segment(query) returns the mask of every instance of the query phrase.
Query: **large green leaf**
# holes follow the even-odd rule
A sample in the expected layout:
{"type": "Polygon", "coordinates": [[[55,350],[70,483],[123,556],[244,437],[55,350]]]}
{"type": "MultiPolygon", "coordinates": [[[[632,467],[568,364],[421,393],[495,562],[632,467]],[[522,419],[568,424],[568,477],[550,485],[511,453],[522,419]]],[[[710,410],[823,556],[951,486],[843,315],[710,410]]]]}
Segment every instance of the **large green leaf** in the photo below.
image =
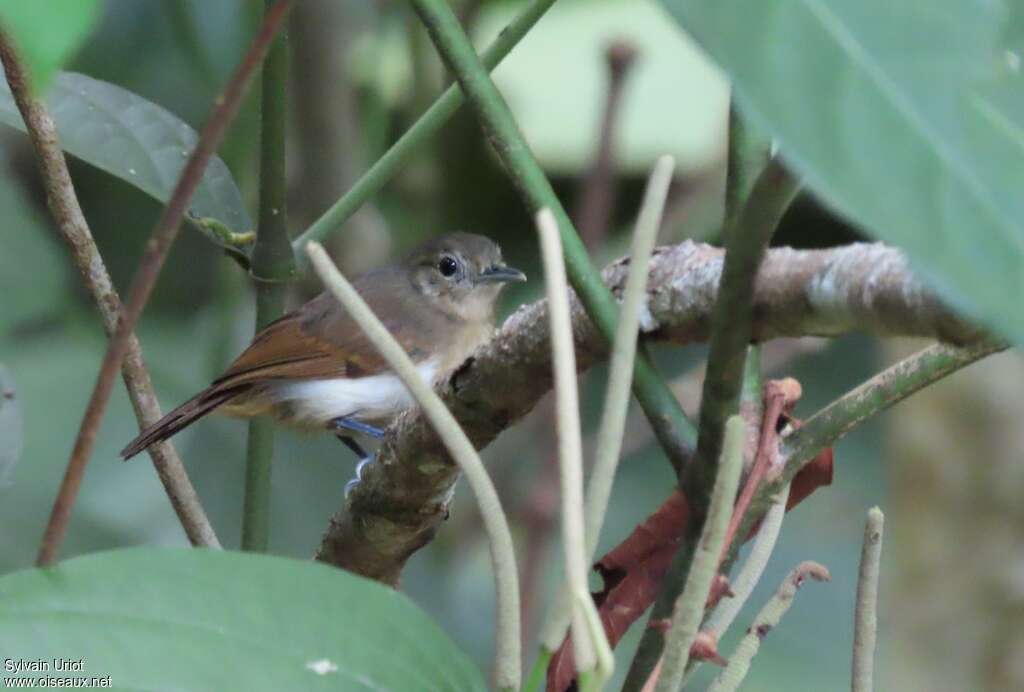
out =
{"type": "Polygon", "coordinates": [[[26,570],[0,578],[0,649],[7,660],[84,659],[84,675],[109,676],[115,688],[162,690],[305,690],[485,690],[480,673],[431,620],[401,593],[342,571],[307,561],[220,551],[135,549],[88,555],[47,569],[26,570]]]}
{"type": "Polygon", "coordinates": [[[13,471],[22,451],[23,443],[23,421],[19,402],[13,379],[5,367],[0,363],[0,490],[9,485],[13,482],[13,471]]]}
{"type": "Polygon", "coordinates": [[[785,157],[815,190],[874,235],[904,247],[921,270],[959,304],[1003,333],[1024,341],[1024,311],[1019,308],[1024,289],[1024,6],[1017,0],[942,2],[934,0],[717,0],[662,0],[663,4],[730,74],[741,109],[776,138],[785,157]]]}
{"type": "Polygon", "coordinates": [[[45,89],[53,75],[85,39],[98,17],[100,4],[97,0],[0,0],[0,24],[12,36],[21,56],[27,65],[30,79],[35,90],[45,89]]]}
{"type": "MultiPolygon", "coordinates": [[[[57,126],[62,148],[71,154],[129,183],[162,202],[168,201],[180,173],[197,140],[197,133],[179,118],[165,109],[121,87],[80,74],[64,72],[56,76],[45,98],[57,126]]],[[[213,157],[208,164],[202,181],[192,197],[190,212],[195,217],[215,219],[232,231],[240,233],[250,231],[252,224],[244,208],[239,190],[228,168],[219,157],[213,157]]],[[[0,121],[25,132],[24,123],[14,103],[5,80],[0,85],[0,121]]]]}

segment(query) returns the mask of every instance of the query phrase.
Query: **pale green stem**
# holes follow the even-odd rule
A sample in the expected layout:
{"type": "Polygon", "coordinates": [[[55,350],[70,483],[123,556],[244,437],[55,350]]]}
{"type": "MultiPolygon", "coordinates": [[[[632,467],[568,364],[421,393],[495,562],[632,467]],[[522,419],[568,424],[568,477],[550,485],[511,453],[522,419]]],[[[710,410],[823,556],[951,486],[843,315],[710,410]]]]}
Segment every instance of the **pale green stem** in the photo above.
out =
{"type": "MultiPolygon", "coordinates": [[[[622,447],[636,352],[639,323],[646,292],[649,262],[654,247],[675,165],[672,156],[662,156],[651,174],[634,233],[629,272],[623,293],[610,361],[609,378],[598,436],[594,463],[585,499],[586,565],[592,563],[608,504],[622,447]]],[[[541,631],[541,645],[549,651],[555,651],[563,639],[571,617],[570,600],[564,596],[553,607],[541,631]]]]}
{"type": "MultiPolygon", "coordinates": [[[[554,375],[561,489],[561,512],[567,583],[571,594],[588,593],[587,562],[584,531],[583,511],[582,444],[577,382],[577,375],[568,286],[557,220],[549,208],[539,210],[536,218],[545,272],[554,375]]],[[[588,598],[583,604],[578,601],[572,604],[572,639],[577,670],[581,672],[593,669],[596,664],[595,643],[591,641],[586,623],[585,608],[594,609],[593,600],[588,598]]]]}
{"type": "MultiPolygon", "coordinates": [[[[605,633],[603,624],[593,603],[592,597],[589,591],[585,590],[575,594],[575,601],[584,614],[587,630],[594,647],[596,659],[596,664],[594,670],[589,672],[589,682],[592,689],[601,690],[611,678],[614,672],[614,654],[605,633]]],[[[581,689],[586,689],[581,685],[581,689]]]]}
{"type": "Polygon", "coordinates": [[[791,605],[797,591],[808,576],[818,581],[830,581],[830,575],[826,568],[816,563],[808,561],[801,564],[786,577],[775,594],[758,614],[744,638],[730,657],[727,667],[710,686],[706,692],[735,692],[740,686],[749,671],[752,660],[759,650],[760,644],[765,635],[778,624],[791,605]]]}
{"type": "Polygon", "coordinates": [[[873,685],[874,654],[876,644],[877,622],[877,603],[881,553],[884,528],[884,515],[877,506],[868,511],[863,544],[857,590],[851,688],[852,692],[871,692],[873,685]]]}
{"type": "Polygon", "coordinates": [[[547,650],[542,648],[531,670],[527,680],[522,689],[525,692],[541,692],[544,688],[547,668],[553,656],[553,651],[547,650]]]}
{"type": "Polygon", "coordinates": [[[495,578],[497,607],[498,611],[495,662],[495,681],[499,689],[518,690],[521,680],[520,600],[516,562],[511,534],[496,491],[477,452],[463,430],[432,388],[420,375],[410,358],[351,285],[336,268],[321,245],[312,241],[307,245],[306,252],[314,269],[334,296],[344,307],[415,399],[465,476],[476,498],[488,537],[495,578]]]}
{"type": "Polygon", "coordinates": [[[788,483],[780,492],[766,513],[748,556],[735,580],[730,583],[730,588],[733,593],[731,598],[723,598],[708,620],[704,629],[720,640],[734,621],[754,590],[762,575],[776,544],[785,514],[790,488],[788,483]]]}
{"type": "Polygon", "coordinates": [[[666,638],[663,654],[663,664],[655,688],[656,692],[674,692],[679,689],[704,613],[707,599],[718,568],[737,491],[743,463],[743,454],[746,438],[746,424],[740,415],[733,415],[726,421],[723,445],[706,521],[692,560],[685,587],[675,604],[671,626],[666,638]]]}

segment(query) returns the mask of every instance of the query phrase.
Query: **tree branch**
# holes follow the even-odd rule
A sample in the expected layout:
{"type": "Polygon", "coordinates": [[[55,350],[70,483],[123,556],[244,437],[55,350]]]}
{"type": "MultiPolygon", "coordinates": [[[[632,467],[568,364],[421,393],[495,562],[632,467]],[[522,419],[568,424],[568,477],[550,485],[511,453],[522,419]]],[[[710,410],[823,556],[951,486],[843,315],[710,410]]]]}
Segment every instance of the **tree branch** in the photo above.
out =
{"type": "MultiPolygon", "coordinates": [[[[100,314],[108,337],[116,331],[122,305],[99,252],[78,201],[58,138],[55,125],[41,100],[32,96],[26,82],[23,68],[6,35],[0,34],[0,54],[10,88],[24,120],[36,154],[50,210],[58,229],[71,251],[73,260],[100,314]]],[[[182,463],[171,443],[165,442],[149,447],[149,453],[158,475],[191,544],[216,548],[220,545],[182,463]]],[[[140,428],[153,424],[163,416],[144,363],[140,345],[134,333],[128,333],[121,370],[140,428]]]]}
{"type": "MultiPolygon", "coordinates": [[[[828,250],[799,251],[787,248],[768,250],[755,283],[752,334],[755,341],[810,335],[834,336],[856,330],[928,337],[965,344],[981,337],[980,332],[943,307],[939,299],[911,276],[904,254],[880,244],[857,244],[828,250]]],[[[446,515],[458,472],[424,418],[416,411],[401,416],[391,427],[378,456],[380,462],[371,466],[343,509],[332,518],[316,558],[387,583],[396,584],[407,557],[428,543],[446,515]]],[[[493,339],[450,376],[439,392],[478,449],[531,410],[552,385],[545,301],[523,306],[508,319],[493,339]]],[[[650,262],[646,309],[641,327],[648,337],[680,344],[706,340],[723,257],[720,249],[690,242],[657,249],[650,262]]],[[[607,355],[608,344],[574,298],[573,315],[578,367],[585,370],[607,355]]],[[[615,295],[621,295],[628,271],[628,258],[606,267],[602,279],[615,295]]]]}

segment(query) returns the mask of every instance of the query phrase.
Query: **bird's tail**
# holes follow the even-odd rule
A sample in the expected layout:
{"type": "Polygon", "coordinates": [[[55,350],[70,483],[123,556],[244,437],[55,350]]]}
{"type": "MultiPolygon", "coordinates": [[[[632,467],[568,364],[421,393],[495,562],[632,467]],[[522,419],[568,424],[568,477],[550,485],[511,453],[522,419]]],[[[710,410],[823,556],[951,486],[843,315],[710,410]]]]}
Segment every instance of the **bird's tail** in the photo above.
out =
{"type": "Polygon", "coordinates": [[[251,385],[246,384],[238,386],[225,388],[213,387],[205,390],[168,413],[155,423],[141,431],[120,453],[123,458],[127,460],[145,450],[154,444],[169,438],[195,421],[249,389],[251,385]]]}

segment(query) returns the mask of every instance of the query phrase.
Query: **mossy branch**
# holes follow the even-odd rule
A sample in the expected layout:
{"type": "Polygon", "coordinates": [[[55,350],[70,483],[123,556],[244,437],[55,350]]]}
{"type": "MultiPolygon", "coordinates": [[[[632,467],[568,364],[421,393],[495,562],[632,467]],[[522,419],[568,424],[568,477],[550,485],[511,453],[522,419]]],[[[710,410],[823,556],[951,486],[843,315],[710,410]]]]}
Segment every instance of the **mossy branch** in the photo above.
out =
{"type": "MultiPolygon", "coordinates": [[[[836,335],[854,330],[966,340],[977,338],[978,330],[956,316],[913,278],[902,252],[877,244],[860,244],[824,250],[772,249],[765,257],[755,286],[753,336],[758,342],[781,337],[836,335]],[[815,300],[825,282],[828,296],[840,293],[848,297],[842,308],[831,300],[815,300]]],[[[448,511],[452,489],[460,474],[424,417],[412,412],[399,417],[389,429],[378,457],[385,463],[372,465],[343,508],[331,519],[317,554],[318,559],[387,583],[396,583],[407,559],[431,540],[448,511]]],[[[546,300],[520,307],[498,330],[493,340],[479,349],[438,390],[475,445],[480,449],[526,414],[552,386],[546,300]]],[[[676,246],[657,248],[648,265],[648,284],[642,329],[648,338],[679,345],[705,340],[722,264],[722,250],[688,242],[676,246]]],[[[608,356],[608,345],[576,300],[571,307],[578,369],[586,369],[608,356]]],[[[631,263],[625,258],[605,269],[603,279],[615,295],[622,295],[631,263]]],[[[749,517],[764,511],[771,494],[758,511],[750,511],[749,517]]]]}

